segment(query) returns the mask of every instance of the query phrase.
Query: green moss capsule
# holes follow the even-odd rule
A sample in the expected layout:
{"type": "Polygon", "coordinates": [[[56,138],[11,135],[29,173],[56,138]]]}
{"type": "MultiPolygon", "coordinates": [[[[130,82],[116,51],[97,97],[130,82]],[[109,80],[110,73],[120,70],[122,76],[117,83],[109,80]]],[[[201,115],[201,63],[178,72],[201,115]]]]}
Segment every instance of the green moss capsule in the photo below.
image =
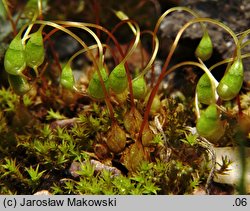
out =
{"type": "Polygon", "coordinates": [[[10,84],[10,85],[15,93],[18,95],[23,95],[29,91],[30,89],[30,85],[28,81],[23,77],[18,75],[13,75],[9,74],[8,76],[8,80],[10,84]]]}
{"type": "Polygon", "coordinates": [[[126,72],[124,65],[125,64],[120,64],[116,66],[110,74],[109,77],[109,84],[111,89],[114,93],[119,94],[125,91],[128,86],[128,82],[126,72]]]}
{"type": "Polygon", "coordinates": [[[121,93],[120,94],[116,94],[115,99],[118,100],[116,101],[120,103],[118,104],[122,104],[121,105],[125,103],[127,99],[129,91],[128,90],[127,88],[126,90],[125,90],[121,93]]]}
{"type": "Polygon", "coordinates": [[[26,5],[24,9],[24,15],[31,20],[32,20],[32,19],[35,15],[39,13],[38,8],[38,1],[36,0],[29,0],[26,5]]]}
{"type": "Polygon", "coordinates": [[[132,81],[132,85],[133,93],[135,99],[143,99],[146,95],[147,91],[147,87],[146,82],[143,76],[141,77],[140,77],[132,81]]]}
{"type": "Polygon", "coordinates": [[[61,74],[60,82],[63,87],[67,89],[72,90],[74,86],[74,78],[72,70],[69,63],[67,63],[64,67],[61,74]]]}
{"type": "Polygon", "coordinates": [[[241,59],[237,59],[237,60],[233,62],[233,63],[229,68],[219,83],[219,84],[217,88],[217,92],[221,99],[227,101],[225,100],[230,100],[236,97],[238,94],[241,88],[243,83],[243,79],[244,73],[242,61],[241,59]]]}
{"type": "Polygon", "coordinates": [[[9,46],[5,54],[4,61],[4,66],[7,73],[14,75],[20,75],[22,71],[26,68],[26,63],[24,46],[21,39],[20,35],[18,34],[12,41],[9,46]]]}
{"type": "Polygon", "coordinates": [[[150,128],[149,127],[148,123],[147,126],[146,124],[143,130],[142,137],[142,145],[146,147],[149,147],[155,143],[153,143],[154,135],[150,128]]]}
{"type": "Polygon", "coordinates": [[[150,114],[154,115],[160,111],[161,107],[161,101],[159,95],[155,95],[155,96],[152,103],[150,110],[150,114]]]}
{"type": "Polygon", "coordinates": [[[212,89],[211,82],[207,74],[205,72],[200,78],[197,84],[197,85],[196,89],[197,95],[199,102],[204,104],[209,105],[213,103],[215,103],[215,97],[212,89]]]}
{"type": "MultiPolygon", "coordinates": [[[[105,97],[104,90],[102,88],[101,82],[98,74],[97,71],[93,74],[93,76],[89,83],[88,90],[87,90],[89,94],[92,98],[99,99],[104,99],[105,97]]],[[[104,67],[100,71],[102,78],[104,82],[104,85],[108,91],[109,85],[108,75],[104,67]]]]}
{"type": "MultiPolygon", "coordinates": [[[[160,111],[161,107],[161,102],[160,97],[159,95],[155,95],[155,96],[152,103],[150,110],[150,114],[153,115],[154,115],[160,111]]],[[[150,93],[148,93],[145,100],[145,104],[147,104],[150,96],[150,93]]]]}
{"type": "Polygon", "coordinates": [[[197,131],[199,134],[201,136],[205,138],[214,143],[220,139],[224,134],[225,130],[224,124],[220,119],[220,114],[215,104],[212,104],[207,107],[207,108],[201,115],[197,122],[196,127],[197,131]]]}
{"type": "Polygon", "coordinates": [[[115,153],[119,153],[123,151],[125,149],[126,143],[126,134],[124,130],[116,123],[114,123],[111,128],[108,132],[107,136],[107,140],[106,143],[111,152],[115,153]]]}
{"type": "Polygon", "coordinates": [[[45,55],[44,48],[42,33],[42,31],[41,29],[36,32],[32,34],[31,34],[30,38],[27,43],[25,49],[26,61],[27,65],[35,70],[43,63],[45,55]]]}
{"type": "Polygon", "coordinates": [[[199,43],[195,51],[195,55],[201,59],[203,61],[204,61],[208,60],[211,56],[213,52],[213,45],[210,37],[207,31],[205,31],[202,38],[199,43]]]}

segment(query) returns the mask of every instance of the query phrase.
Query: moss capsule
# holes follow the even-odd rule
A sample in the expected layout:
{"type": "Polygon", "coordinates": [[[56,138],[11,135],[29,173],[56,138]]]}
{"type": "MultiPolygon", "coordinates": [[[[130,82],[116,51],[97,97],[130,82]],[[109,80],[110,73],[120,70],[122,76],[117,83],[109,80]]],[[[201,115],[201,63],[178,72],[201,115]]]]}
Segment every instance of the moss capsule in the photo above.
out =
{"type": "Polygon", "coordinates": [[[230,100],[236,97],[238,94],[241,88],[243,83],[243,79],[244,73],[242,61],[241,59],[237,59],[237,60],[233,62],[233,63],[229,68],[219,83],[219,84],[217,88],[217,92],[221,99],[227,101],[225,100],[230,100]]]}
{"type": "Polygon", "coordinates": [[[21,73],[26,67],[25,51],[24,46],[22,43],[22,41],[20,35],[18,34],[12,41],[9,46],[5,54],[4,61],[4,66],[7,73],[14,75],[20,75],[21,73]]]}
{"type": "Polygon", "coordinates": [[[24,15],[31,20],[32,20],[32,19],[35,15],[39,13],[38,8],[38,1],[36,0],[29,0],[26,5],[24,9],[24,15]]]}
{"type": "Polygon", "coordinates": [[[29,91],[30,89],[30,85],[28,81],[23,77],[18,75],[13,75],[9,74],[8,76],[8,80],[10,84],[10,85],[15,93],[18,95],[23,95],[29,91]]]}
{"type": "Polygon", "coordinates": [[[128,93],[128,89],[125,89],[122,93],[118,94],[117,93],[115,97],[117,101],[118,102],[120,103],[118,104],[124,104],[126,102],[129,91],[128,93]]]}
{"type": "Polygon", "coordinates": [[[61,75],[60,82],[63,87],[67,89],[72,90],[74,85],[74,78],[72,70],[69,63],[67,63],[63,69],[61,75]]]}
{"type": "MultiPolygon", "coordinates": [[[[89,83],[88,90],[89,95],[93,98],[98,99],[104,99],[105,97],[104,90],[102,88],[101,82],[98,74],[97,71],[93,74],[93,76],[89,83]]],[[[108,75],[104,67],[100,71],[104,84],[107,90],[108,90],[109,84],[108,75]]]]}
{"type": "MultiPolygon", "coordinates": [[[[153,115],[154,115],[160,111],[161,107],[161,101],[159,95],[155,95],[155,96],[152,103],[150,110],[150,114],[153,115]]],[[[150,95],[150,92],[146,97],[145,103],[147,103],[149,99],[150,95]]]]}
{"type": "Polygon", "coordinates": [[[209,105],[213,103],[215,103],[215,98],[214,94],[212,90],[211,82],[207,74],[205,72],[200,78],[197,84],[196,90],[199,102],[204,104],[209,105]]]}
{"type": "Polygon", "coordinates": [[[213,52],[213,45],[210,37],[207,31],[205,31],[202,38],[199,43],[195,51],[195,55],[201,59],[203,61],[204,61],[208,60],[211,56],[213,52]]]}
{"type": "Polygon", "coordinates": [[[124,65],[125,64],[120,64],[116,66],[110,74],[109,77],[109,83],[110,87],[114,93],[119,94],[120,94],[125,91],[128,86],[128,82],[126,72],[124,65]]]}
{"type": "Polygon", "coordinates": [[[107,141],[106,143],[111,152],[115,153],[119,153],[123,151],[125,149],[126,143],[126,134],[124,130],[116,123],[114,123],[111,128],[108,132],[107,137],[107,141]]]}
{"type": "Polygon", "coordinates": [[[198,134],[201,136],[205,138],[214,143],[220,139],[224,134],[225,130],[224,124],[220,119],[220,114],[215,104],[212,104],[207,107],[207,108],[201,115],[197,122],[196,126],[198,134]]]}
{"type": "Polygon", "coordinates": [[[133,143],[135,144],[132,144],[124,150],[124,153],[122,153],[121,161],[126,168],[127,168],[129,172],[137,172],[139,167],[140,167],[141,164],[144,160],[144,162],[148,160],[145,154],[145,152],[142,147],[140,147],[137,143],[133,143]]]}
{"type": "Polygon", "coordinates": [[[135,99],[143,99],[146,95],[147,91],[147,87],[146,82],[143,76],[141,77],[140,77],[132,81],[132,85],[133,93],[135,99]]]}
{"type": "Polygon", "coordinates": [[[27,65],[35,70],[38,67],[43,63],[45,55],[44,51],[44,47],[42,34],[42,30],[41,29],[36,32],[32,34],[31,34],[30,38],[27,43],[25,48],[26,60],[27,65]]]}
{"type": "Polygon", "coordinates": [[[124,125],[126,130],[132,135],[134,135],[139,132],[142,121],[142,116],[138,110],[136,109],[132,109],[130,110],[125,114],[124,119],[124,125]]]}
{"type": "Polygon", "coordinates": [[[150,128],[149,127],[148,123],[147,126],[146,124],[143,130],[142,137],[142,142],[143,146],[148,147],[152,145],[153,143],[154,135],[150,128]]]}

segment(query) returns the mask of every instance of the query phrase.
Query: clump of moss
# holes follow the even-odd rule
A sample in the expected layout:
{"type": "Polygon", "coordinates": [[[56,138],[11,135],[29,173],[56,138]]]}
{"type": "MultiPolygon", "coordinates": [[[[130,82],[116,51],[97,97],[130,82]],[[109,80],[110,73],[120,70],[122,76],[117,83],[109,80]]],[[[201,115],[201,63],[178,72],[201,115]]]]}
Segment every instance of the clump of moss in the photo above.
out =
{"type": "Polygon", "coordinates": [[[209,193],[209,186],[215,171],[214,145],[218,146],[233,145],[230,141],[223,141],[227,135],[232,141],[239,131],[249,132],[246,126],[249,115],[246,111],[247,96],[242,99],[243,110],[238,102],[238,111],[234,113],[227,103],[238,96],[243,82],[243,70],[242,59],[249,57],[249,54],[241,55],[241,49],[250,43],[244,40],[250,31],[236,35],[222,23],[208,18],[201,18],[193,11],[187,8],[178,7],[169,9],[159,18],[153,31],[141,31],[137,22],[130,19],[121,11],[114,12],[120,20],[112,32],[98,24],[63,21],[52,21],[41,20],[42,8],[38,5],[34,5],[33,20],[22,27],[14,38],[6,52],[5,65],[11,88],[0,90],[0,180],[0,192],[6,194],[31,194],[44,189],[54,194],[192,194],[195,189],[202,187],[209,193]],[[178,33],[157,79],[154,78],[154,63],[159,47],[157,31],[163,18],[173,11],[182,10],[196,17],[182,27],[178,33]],[[172,98],[160,84],[164,83],[165,77],[180,67],[187,66],[198,67],[205,72],[207,78],[206,83],[200,83],[193,96],[172,98]],[[234,39],[236,50],[233,57],[216,64],[209,68],[202,62],[210,59],[212,52],[212,41],[204,22],[213,24],[226,30],[234,39]],[[194,54],[198,61],[181,62],[169,68],[169,64],[182,34],[193,23],[200,23],[204,35],[194,54]],[[51,38],[56,31],[62,31],[77,41],[82,48],[72,55],[62,69],[62,62],[57,56],[51,38]],[[138,48],[142,48],[144,34],[152,35],[152,55],[145,66],[142,58],[142,66],[135,66],[139,71],[133,71],[128,64],[130,56],[134,54],[138,48]],[[216,122],[220,123],[221,128],[232,132],[222,136],[213,145],[209,142],[215,137],[213,124],[205,127],[208,121],[201,121],[205,109],[211,105],[216,114],[216,122]],[[85,75],[79,81],[75,81],[73,67],[74,59],[84,53],[88,54],[86,58],[91,62],[85,70],[85,75]],[[123,25],[127,25],[133,36],[125,53],[114,34],[123,25]],[[228,68],[223,79],[219,82],[212,76],[211,69],[228,62],[228,68]],[[84,31],[97,44],[87,45],[84,39],[70,28],[84,31]],[[24,53],[30,56],[21,58],[21,65],[12,60],[11,54],[24,53]],[[202,128],[211,128],[211,136],[203,137],[202,128]],[[112,64],[107,65],[106,56],[107,50],[112,56],[112,64]],[[52,59],[44,54],[49,48],[52,52],[52,59]],[[108,38],[105,42],[99,33],[104,33],[108,38]],[[234,78],[237,82],[235,86],[228,85],[234,78]],[[151,74],[152,80],[147,80],[145,74],[151,74]],[[32,36],[39,31],[39,40],[32,36]],[[208,99],[204,99],[204,89],[208,99]],[[93,32],[92,28],[96,29],[98,33],[93,32]],[[33,50],[39,47],[39,52],[33,50]],[[236,123],[242,123],[239,128],[236,123]],[[212,158],[212,168],[209,162],[212,158]],[[48,31],[43,29],[48,26],[48,31]],[[110,39],[114,44],[110,45],[110,39]]]}
{"type": "MultiPolygon", "coordinates": [[[[94,102],[88,109],[79,113],[78,117],[70,119],[59,113],[52,110],[48,112],[44,121],[34,125],[28,125],[20,131],[16,131],[12,124],[7,121],[6,117],[9,113],[8,109],[2,110],[1,123],[2,127],[1,132],[1,137],[9,138],[1,140],[1,150],[6,153],[1,153],[1,193],[24,194],[34,193],[39,190],[46,189],[55,194],[177,194],[192,193],[194,180],[198,183],[197,178],[193,176],[194,172],[199,172],[199,165],[194,165],[185,156],[181,155],[188,147],[192,151],[189,144],[179,141],[181,137],[186,139],[182,130],[185,124],[184,118],[170,128],[168,126],[168,122],[176,115],[182,116],[184,111],[181,109],[169,116],[162,128],[166,131],[163,135],[167,137],[167,142],[165,142],[162,134],[155,137],[153,143],[149,152],[150,160],[154,157],[153,161],[140,161],[137,166],[131,168],[129,162],[134,162],[129,151],[118,154],[114,154],[109,151],[105,141],[102,136],[107,133],[109,120],[107,110],[103,109],[94,102]],[[108,168],[98,172],[96,172],[90,161],[92,159],[99,159],[108,168]],[[76,178],[69,169],[72,163],[78,161],[80,164],[76,178]],[[108,169],[113,166],[122,173],[118,175],[113,175],[108,169]],[[180,155],[175,152],[175,148],[182,149],[180,155]],[[165,154],[168,150],[169,156],[166,160],[165,154]],[[10,137],[10,133],[15,134],[10,137]],[[126,158],[124,153],[128,153],[126,158]],[[8,141],[8,145],[4,144],[8,141]]],[[[6,94],[15,96],[11,91],[3,90],[6,94]]],[[[133,140],[129,139],[127,145],[132,146],[133,140]]],[[[172,99],[168,102],[176,104],[172,99]]],[[[194,156],[193,159],[199,159],[194,156]]]]}

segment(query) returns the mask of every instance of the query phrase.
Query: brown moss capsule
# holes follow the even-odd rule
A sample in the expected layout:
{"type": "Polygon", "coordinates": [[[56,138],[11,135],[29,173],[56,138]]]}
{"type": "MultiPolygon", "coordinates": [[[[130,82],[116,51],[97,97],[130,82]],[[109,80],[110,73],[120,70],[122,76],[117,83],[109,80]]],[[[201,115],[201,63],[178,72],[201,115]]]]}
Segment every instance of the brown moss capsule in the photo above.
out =
{"type": "Polygon", "coordinates": [[[132,135],[134,135],[139,132],[142,121],[142,116],[137,109],[132,109],[130,110],[125,114],[124,119],[124,125],[126,130],[132,135]]]}
{"type": "Polygon", "coordinates": [[[126,134],[124,130],[116,123],[113,123],[107,135],[107,139],[106,143],[111,152],[115,153],[119,153],[123,151],[126,145],[126,134]]]}
{"type": "Polygon", "coordinates": [[[104,160],[110,158],[110,152],[107,146],[103,144],[95,144],[94,147],[94,152],[97,157],[102,160],[104,160]]]}
{"type": "Polygon", "coordinates": [[[153,143],[154,135],[152,131],[150,129],[148,125],[149,124],[145,125],[144,130],[143,128],[142,138],[142,142],[143,146],[148,147],[152,145],[153,143]]]}
{"type": "Polygon", "coordinates": [[[130,172],[135,172],[137,171],[139,167],[142,162],[147,160],[146,156],[145,156],[143,148],[141,147],[136,143],[133,143],[135,144],[131,144],[128,148],[126,148],[122,156],[122,162],[124,165],[129,171],[130,172]]]}

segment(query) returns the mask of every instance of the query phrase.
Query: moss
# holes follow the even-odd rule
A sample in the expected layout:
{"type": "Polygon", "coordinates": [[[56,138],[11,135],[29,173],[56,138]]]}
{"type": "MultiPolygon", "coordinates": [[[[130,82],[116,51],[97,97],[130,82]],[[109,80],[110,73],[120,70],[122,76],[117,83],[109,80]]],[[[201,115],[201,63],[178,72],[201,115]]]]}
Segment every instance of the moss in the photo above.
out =
{"type": "MultiPolygon", "coordinates": [[[[48,37],[43,37],[46,55],[50,47],[53,59],[47,54],[36,68],[36,75],[27,67],[22,73],[30,87],[24,95],[24,91],[13,93],[14,84],[10,84],[10,88],[0,88],[0,193],[7,194],[31,194],[44,189],[54,194],[193,194],[195,189],[204,188],[207,193],[213,174],[208,153],[213,152],[213,145],[194,131],[196,123],[207,106],[200,102],[195,101],[194,95],[185,97],[178,89],[180,98],[159,85],[165,83],[163,79],[172,71],[184,65],[195,66],[207,71],[205,64],[191,61],[177,64],[168,70],[168,62],[171,58],[171,51],[157,81],[148,81],[144,74],[150,73],[158,48],[158,37],[152,33],[155,47],[151,58],[145,68],[137,74],[137,80],[132,80],[133,75],[130,67],[127,55],[134,53],[140,40],[137,23],[130,19],[129,26],[132,32],[136,37],[126,56],[115,36],[101,26],[96,30],[103,30],[115,44],[115,49],[110,45],[102,40],[102,36],[91,33],[99,45],[85,46],[85,38],[75,36],[70,28],[81,28],[85,30],[88,26],[77,23],[72,26],[72,22],[64,21],[56,30],[61,30],[80,42],[83,48],[70,58],[70,63],[74,74],[74,58],[82,52],[87,52],[91,62],[84,67],[85,75],[77,81],[70,76],[69,90],[61,87],[59,74],[63,59],[56,57],[57,53],[49,41],[55,30],[48,37]],[[111,73],[120,57],[124,59],[122,68],[115,77],[111,73]],[[105,55],[107,48],[111,53],[113,58],[109,65],[105,55]],[[95,48],[99,49],[97,55],[93,54],[95,48]],[[99,80],[98,67],[103,80],[99,80]],[[143,84],[134,83],[143,79],[143,84]],[[120,88],[121,78],[124,83],[120,88]],[[109,86],[110,79],[113,85],[109,86]]],[[[232,146],[234,138],[239,131],[243,131],[249,141],[249,93],[244,95],[240,94],[241,107],[236,105],[235,101],[226,102],[222,99],[215,105],[218,121],[226,127],[226,132],[222,136],[219,143],[215,142],[215,146],[232,146]]],[[[249,54],[241,55],[239,42],[237,46],[237,58],[247,58],[249,54]]],[[[55,28],[55,23],[39,21],[32,24],[48,25],[55,28]]],[[[21,39],[23,44],[27,44],[30,35],[28,31],[21,39]]],[[[225,164],[221,166],[220,173],[226,172],[229,162],[225,159],[225,164]]],[[[208,20],[219,27],[225,27],[222,23],[218,23],[214,20],[208,20]]],[[[242,84],[238,84],[236,96],[241,88],[242,84]]],[[[231,63],[234,59],[227,59],[224,63],[231,63]]],[[[141,69],[135,61],[135,69],[141,69]]],[[[211,100],[205,99],[206,104],[210,104],[211,100]]],[[[26,31],[26,26],[19,31],[26,31]]],[[[190,26],[195,19],[188,22],[190,26]]],[[[248,34],[243,34],[241,40],[248,34]]],[[[144,57],[142,61],[149,61],[144,57]]],[[[183,10],[189,11],[187,7],[183,10]]],[[[173,53],[176,46],[173,46],[173,53]]]]}

